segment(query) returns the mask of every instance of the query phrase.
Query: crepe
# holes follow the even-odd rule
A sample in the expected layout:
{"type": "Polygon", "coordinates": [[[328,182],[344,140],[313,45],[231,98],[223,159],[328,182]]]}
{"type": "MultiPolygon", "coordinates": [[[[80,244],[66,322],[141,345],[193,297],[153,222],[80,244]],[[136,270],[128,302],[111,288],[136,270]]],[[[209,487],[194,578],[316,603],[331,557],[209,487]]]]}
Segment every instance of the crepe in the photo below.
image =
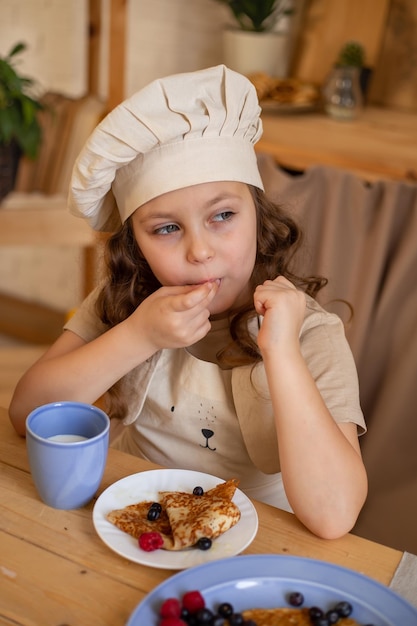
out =
{"type": "MultiPolygon", "coordinates": [[[[275,608],[273,609],[252,609],[243,611],[242,614],[245,620],[253,620],[257,626],[311,626],[312,623],[309,617],[309,608],[275,608]]],[[[340,618],[337,623],[337,626],[359,626],[358,622],[350,618],[340,618]]]]}
{"type": "Polygon", "coordinates": [[[237,486],[237,481],[232,480],[218,485],[200,496],[192,494],[179,492],[160,492],[160,502],[168,516],[174,540],[171,550],[180,550],[194,545],[202,538],[214,539],[228,530],[240,520],[240,511],[236,504],[231,501],[237,486]]]}
{"type": "Polygon", "coordinates": [[[174,542],[170,524],[166,511],[162,510],[159,518],[153,522],[147,519],[148,512],[153,502],[151,501],[143,501],[136,504],[129,505],[121,509],[113,510],[106,515],[107,519],[121,530],[138,540],[143,533],[154,532],[158,532],[161,536],[163,540],[163,548],[170,549],[174,542]]]}
{"type": "Polygon", "coordinates": [[[148,512],[152,502],[144,501],[112,511],[107,514],[107,519],[121,530],[137,539],[145,533],[157,532],[161,535],[163,542],[162,549],[171,550],[180,550],[194,546],[202,538],[214,539],[225,532],[237,523],[240,518],[240,510],[232,500],[238,484],[238,480],[232,479],[214,487],[201,495],[176,491],[167,491],[159,492],[159,502],[163,508],[159,517],[154,522],[147,519],[148,512]]]}

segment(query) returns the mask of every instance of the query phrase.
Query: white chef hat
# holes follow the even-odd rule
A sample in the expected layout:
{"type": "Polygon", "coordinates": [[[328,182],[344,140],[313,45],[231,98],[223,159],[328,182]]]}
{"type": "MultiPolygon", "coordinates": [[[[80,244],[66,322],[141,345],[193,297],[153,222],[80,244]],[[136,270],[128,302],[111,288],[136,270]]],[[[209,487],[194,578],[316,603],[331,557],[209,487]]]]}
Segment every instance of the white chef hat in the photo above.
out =
{"type": "Polygon", "coordinates": [[[222,65],[203,70],[175,75],[154,81],[118,106],[104,118],[90,136],[75,163],[69,190],[69,210],[75,215],[86,218],[95,230],[114,231],[142,204],[166,192],[201,183],[217,181],[240,181],[263,189],[253,146],[262,134],[259,105],[255,89],[248,79],[222,65]]]}

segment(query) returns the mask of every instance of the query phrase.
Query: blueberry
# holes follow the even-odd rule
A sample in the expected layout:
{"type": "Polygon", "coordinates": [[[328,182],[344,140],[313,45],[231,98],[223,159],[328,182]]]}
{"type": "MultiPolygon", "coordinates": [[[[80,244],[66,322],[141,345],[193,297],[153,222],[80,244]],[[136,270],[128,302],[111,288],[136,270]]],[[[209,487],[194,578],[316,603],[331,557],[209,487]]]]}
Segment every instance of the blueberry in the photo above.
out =
{"type": "Polygon", "coordinates": [[[210,549],[212,544],[212,540],[210,538],[204,537],[202,538],[200,538],[197,542],[197,547],[201,550],[206,550],[210,549]]]}
{"type": "Polygon", "coordinates": [[[325,616],[320,616],[322,617],[318,617],[312,621],[312,624],[315,626],[330,626],[330,622],[329,621],[325,616]]]}
{"type": "Polygon", "coordinates": [[[147,519],[150,521],[154,521],[157,520],[160,516],[161,512],[161,508],[159,508],[153,505],[149,508],[147,515],[147,519]]]}
{"type": "Polygon", "coordinates": [[[243,626],[244,624],[244,619],[241,613],[233,613],[229,618],[229,622],[230,626],[243,626]]]}
{"type": "Polygon", "coordinates": [[[220,604],[217,610],[218,614],[223,617],[227,618],[231,616],[232,615],[234,610],[232,605],[227,602],[223,602],[225,603],[220,604]]]}
{"type": "Polygon", "coordinates": [[[302,593],[298,592],[293,592],[289,594],[288,598],[288,602],[291,606],[298,607],[302,606],[304,602],[304,597],[302,593]]]}
{"type": "Polygon", "coordinates": [[[211,610],[207,608],[202,608],[197,611],[196,614],[197,623],[202,626],[206,624],[212,624],[213,614],[211,610]]]}
{"type": "Polygon", "coordinates": [[[325,615],[330,625],[331,624],[335,624],[339,621],[340,617],[340,616],[337,610],[333,609],[332,609],[328,611],[327,610],[326,615],[325,615]]]}
{"type": "Polygon", "coordinates": [[[202,487],[200,486],[196,486],[193,490],[193,495],[200,496],[202,496],[204,493],[204,491],[202,487]]]}
{"type": "Polygon", "coordinates": [[[324,616],[323,611],[318,607],[314,606],[309,609],[309,616],[312,621],[313,621],[324,616]]]}
{"type": "Polygon", "coordinates": [[[188,623],[190,615],[190,611],[187,608],[183,607],[182,606],[180,617],[184,621],[188,623]]]}
{"type": "Polygon", "coordinates": [[[342,601],[337,604],[334,608],[338,613],[340,617],[349,617],[351,614],[353,609],[351,604],[350,603],[346,601],[342,601]]]}

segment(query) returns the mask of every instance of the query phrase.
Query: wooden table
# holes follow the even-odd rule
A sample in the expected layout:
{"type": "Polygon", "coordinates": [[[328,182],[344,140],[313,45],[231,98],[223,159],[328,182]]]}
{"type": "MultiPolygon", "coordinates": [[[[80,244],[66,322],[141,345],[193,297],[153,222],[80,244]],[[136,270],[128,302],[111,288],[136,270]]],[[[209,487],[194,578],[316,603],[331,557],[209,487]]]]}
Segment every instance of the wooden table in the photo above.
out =
{"type": "MultiPolygon", "coordinates": [[[[24,440],[16,435],[10,423],[5,408],[0,411],[0,624],[32,626],[123,626],[136,606],[145,595],[174,572],[150,568],[127,561],[106,547],[95,532],[92,521],[93,503],[81,509],[70,511],[62,511],[49,508],[39,500],[30,476],[24,440]]],[[[402,552],[350,535],[337,540],[321,540],[311,534],[292,515],[265,504],[254,502],[259,518],[259,530],[255,539],[245,554],[263,554],[268,553],[304,556],[329,561],[361,572],[385,584],[389,584],[402,556],[402,552]]],[[[106,470],[99,493],[121,478],[156,466],[115,450],[110,450],[106,470]]]]}
{"type": "Polygon", "coordinates": [[[272,154],[280,165],[302,171],[312,165],[326,165],[338,167],[353,171],[369,180],[384,178],[395,180],[417,180],[417,114],[408,113],[375,107],[366,107],[355,121],[336,121],[323,113],[287,114],[264,112],[262,116],[264,131],[263,136],[256,146],[258,151],[272,154]]]}

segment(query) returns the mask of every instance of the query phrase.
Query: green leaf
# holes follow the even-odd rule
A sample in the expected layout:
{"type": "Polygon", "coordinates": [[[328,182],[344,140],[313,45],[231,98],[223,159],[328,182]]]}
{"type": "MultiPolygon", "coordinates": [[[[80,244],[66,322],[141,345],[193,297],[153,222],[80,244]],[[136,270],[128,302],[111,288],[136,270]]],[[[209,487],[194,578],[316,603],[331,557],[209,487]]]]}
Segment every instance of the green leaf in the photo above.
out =
{"type": "Polygon", "coordinates": [[[40,102],[31,95],[30,90],[34,83],[32,79],[24,76],[20,76],[14,68],[12,61],[15,56],[26,49],[26,45],[20,41],[14,46],[6,57],[0,58],[0,143],[7,144],[14,139],[24,153],[31,158],[35,158],[41,142],[42,134],[41,127],[37,115],[43,108],[40,102]]]}
{"type": "Polygon", "coordinates": [[[365,59],[365,53],[364,48],[360,42],[354,41],[349,41],[341,48],[336,64],[339,65],[344,66],[363,67],[365,59]]]}
{"type": "Polygon", "coordinates": [[[26,49],[26,44],[22,42],[19,42],[14,46],[8,54],[7,58],[9,59],[17,54],[18,54],[26,49]]]}
{"type": "Polygon", "coordinates": [[[41,132],[39,127],[36,123],[32,122],[25,130],[19,127],[16,137],[19,145],[25,154],[31,159],[35,159],[38,153],[40,144],[41,136],[41,132]]]}
{"type": "Polygon", "coordinates": [[[271,29],[274,24],[282,17],[293,13],[293,9],[290,7],[289,0],[217,0],[228,6],[238,23],[241,29],[260,32],[271,29]]]}
{"type": "Polygon", "coordinates": [[[14,115],[13,112],[10,112],[5,109],[0,109],[0,143],[4,143],[7,144],[12,138],[15,126],[15,122],[13,119],[14,115]]]}

